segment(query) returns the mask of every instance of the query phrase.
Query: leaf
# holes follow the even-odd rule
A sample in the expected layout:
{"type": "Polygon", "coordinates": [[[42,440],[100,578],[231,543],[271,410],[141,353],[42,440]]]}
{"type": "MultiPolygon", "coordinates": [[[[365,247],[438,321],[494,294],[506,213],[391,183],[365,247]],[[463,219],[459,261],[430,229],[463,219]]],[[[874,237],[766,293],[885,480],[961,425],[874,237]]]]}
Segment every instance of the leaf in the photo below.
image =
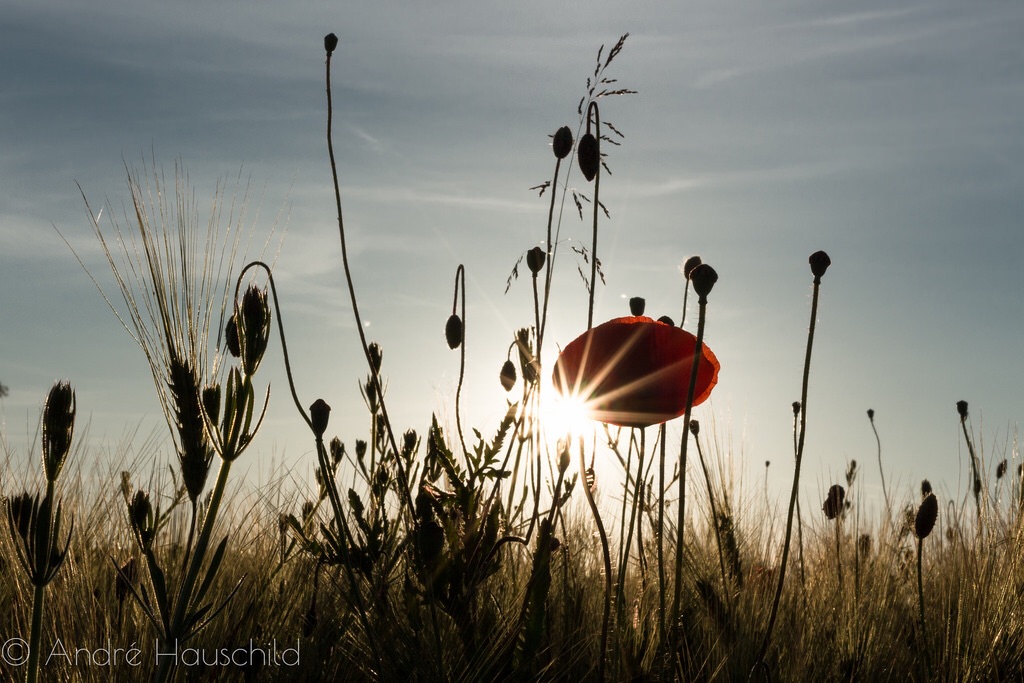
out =
{"type": "Polygon", "coordinates": [[[222,561],[228,539],[228,535],[224,537],[218,545],[212,557],[203,580],[195,596],[194,602],[199,603],[203,602],[222,561]]]}

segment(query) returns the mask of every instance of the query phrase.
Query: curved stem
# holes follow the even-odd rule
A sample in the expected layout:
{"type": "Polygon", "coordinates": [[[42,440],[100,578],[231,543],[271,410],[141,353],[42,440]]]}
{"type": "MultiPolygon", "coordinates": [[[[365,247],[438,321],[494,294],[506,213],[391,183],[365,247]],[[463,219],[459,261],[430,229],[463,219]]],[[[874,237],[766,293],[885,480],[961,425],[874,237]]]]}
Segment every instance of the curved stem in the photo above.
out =
{"type": "Polygon", "coordinates": [[[605,589],[599,660],[598,665],[598,681],[605,681],[605,669],[610,617],[610,598],[612,587],[611,561],[607,535],[597,506],[587,480],[584,450],[581,444],[579,459],[580,474],[584,492],[596,524],[601,542],[604,565],[605,581],[605,589]]]}
{"type": "Polygon", "coordinates": [[[919,613],[921,625],[921,631],[922,649],[924,653],[926,664],[930,679],[932,675],[932,671],[928,647],[924,609],[923,587],[922,576],[922,563],[923,539],[919,538],[917,545],[917,578],[919,598],[919,613]]]}
{"type": "MultiPolygon", "coordinates": [[[[370,369],[370,374],[380,400],[380,407],[382,419],[391,448],[396,454],[400,452],[388,414],[384,394],[377,371],[371,358],[352,278],[348,256],[343,217],[339,182],[333,144],[333,102],[331,84],[331,53],[327,54],[326,61],[327,129],[327,143],[335,198],[344,272],[357,331],[367,364],[370,369]]],[[[407,470],[401,458],[396,458],[395,462],[406,513],[404,518],[408,524],[408,516],[414,508],[407,470]]]]}
{"type": "Polygon", "coordinates": [[[465,444],[461,420],[461,396],[465,373],[465,349],[466,345],[465,334],[467,328],[466,323],[466,312],[465,271],[463,264],[460,264],[457,269],[455,280],[455,291],[453,305],[453,315],[459,299],[460,283],[461,277],[462,305],[461,309],[462,337],[460,345],[460,366],[456,397],[456,427],[464,455],[469,455],[465,444]]]}

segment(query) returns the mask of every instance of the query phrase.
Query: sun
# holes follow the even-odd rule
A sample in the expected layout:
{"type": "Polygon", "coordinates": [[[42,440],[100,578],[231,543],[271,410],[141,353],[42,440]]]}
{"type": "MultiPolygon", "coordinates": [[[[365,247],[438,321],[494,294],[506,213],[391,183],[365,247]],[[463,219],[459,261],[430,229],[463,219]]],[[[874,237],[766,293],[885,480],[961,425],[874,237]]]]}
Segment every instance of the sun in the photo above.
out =
{"type": "Polygon", "coordinates": [[[549,442],[554,443],[562,439],[574,440],[592,431],[596,425],[591,412],[582,396],[572,395],[564,395],[557,390],[549,378],[545,378],[541,391],[541,397],[539,411],[544,431],[549,442]]]}

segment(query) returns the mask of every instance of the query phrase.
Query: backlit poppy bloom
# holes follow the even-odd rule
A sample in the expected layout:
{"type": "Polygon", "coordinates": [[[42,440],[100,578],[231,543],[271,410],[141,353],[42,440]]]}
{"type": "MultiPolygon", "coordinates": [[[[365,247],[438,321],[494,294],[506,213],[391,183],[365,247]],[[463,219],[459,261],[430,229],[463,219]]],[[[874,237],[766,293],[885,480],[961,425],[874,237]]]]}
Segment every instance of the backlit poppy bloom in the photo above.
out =
{"type": "MultiPolygon", "coordinates": [[[[555,387],[563,396],[576,398],[585,405],[588,418],[626,427],[641,427],[660,423],[683,415],[696,347],[696,337],[684,330],[641,315],[614,319],[589,330],[567,345],[556,362],[553,377],[555,387]]],[[[707,345],[703,345],[694,396],[693,405],[698,405],[708,398],[717,381],[720,364],[707,345]]]]}

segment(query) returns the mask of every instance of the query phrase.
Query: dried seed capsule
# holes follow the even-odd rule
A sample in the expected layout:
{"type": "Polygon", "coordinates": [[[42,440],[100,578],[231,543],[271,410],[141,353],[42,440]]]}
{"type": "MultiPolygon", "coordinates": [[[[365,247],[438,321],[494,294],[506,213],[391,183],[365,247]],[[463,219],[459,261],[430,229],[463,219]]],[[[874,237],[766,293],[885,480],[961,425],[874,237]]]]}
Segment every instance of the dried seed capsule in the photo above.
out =
{"type": "Polygon", "coordinates": [[[809,262],[811,269],[816,281],[820,280],[820,279],[831,264],[831,260],[825,251],[818,251],[809,256],[809,262]]]}
{"type": "Polygon", "coordinates": [[[445,337],[450,349],[456,349],[462,344],[463,338],[463,324],[460,317],[453,313],[447,320],[445,328],[445,337]]]}
{"type": "Polygon", "coordinates": [[[572,133],[568,126],[563,126],[554,133],[552,148],[557,159],[564,159],[571,152],[573,141],[572,133]]]}
{"type": "Polygon", "coordinates": [[[918,509],[914,523],[915,533],[919,539],[923,539],[927,537],[933,529],[937,519],[938,511],[938,505],[936,496],[932,493],[927,494],[918,509]]]}
{"type": "Polygon", "coordinates": [[[336,48],[338,44],[338,37],[334,33],[330,33],[325,36],[324,41],[325,50],[328,56],[331,55],[336,48]]]}
{"type": "Polygon", "coordinates": [[[697,266],[691,272],[690,278],[693,283],[694,290],[701,298],[705,298],[710,292],[717,281],[718,277],[716,271],[709,265],[704,262],[697,266]]]}
{"type": "Polygon", "coordinates": [[[957,411],[962,421],[968,417],[968,405],[967,401],[961,400],[956,402],[957,411]]]}
{"type": "Polygon", "coordinates": [[[578,160],[579,167],[584,176],[587,181],[593,181],[598,172],[600,164],[600,154],[598,140],[592,133],[586,133],[579,141],[577,148],[578,160]]]}
{"type": "Polygon", "coordinates": [[[629,307],[632,316],[641,316],[644,314],[646,302],[644,298],[640,297],[632,297],[629,301],[629,307]]]}

